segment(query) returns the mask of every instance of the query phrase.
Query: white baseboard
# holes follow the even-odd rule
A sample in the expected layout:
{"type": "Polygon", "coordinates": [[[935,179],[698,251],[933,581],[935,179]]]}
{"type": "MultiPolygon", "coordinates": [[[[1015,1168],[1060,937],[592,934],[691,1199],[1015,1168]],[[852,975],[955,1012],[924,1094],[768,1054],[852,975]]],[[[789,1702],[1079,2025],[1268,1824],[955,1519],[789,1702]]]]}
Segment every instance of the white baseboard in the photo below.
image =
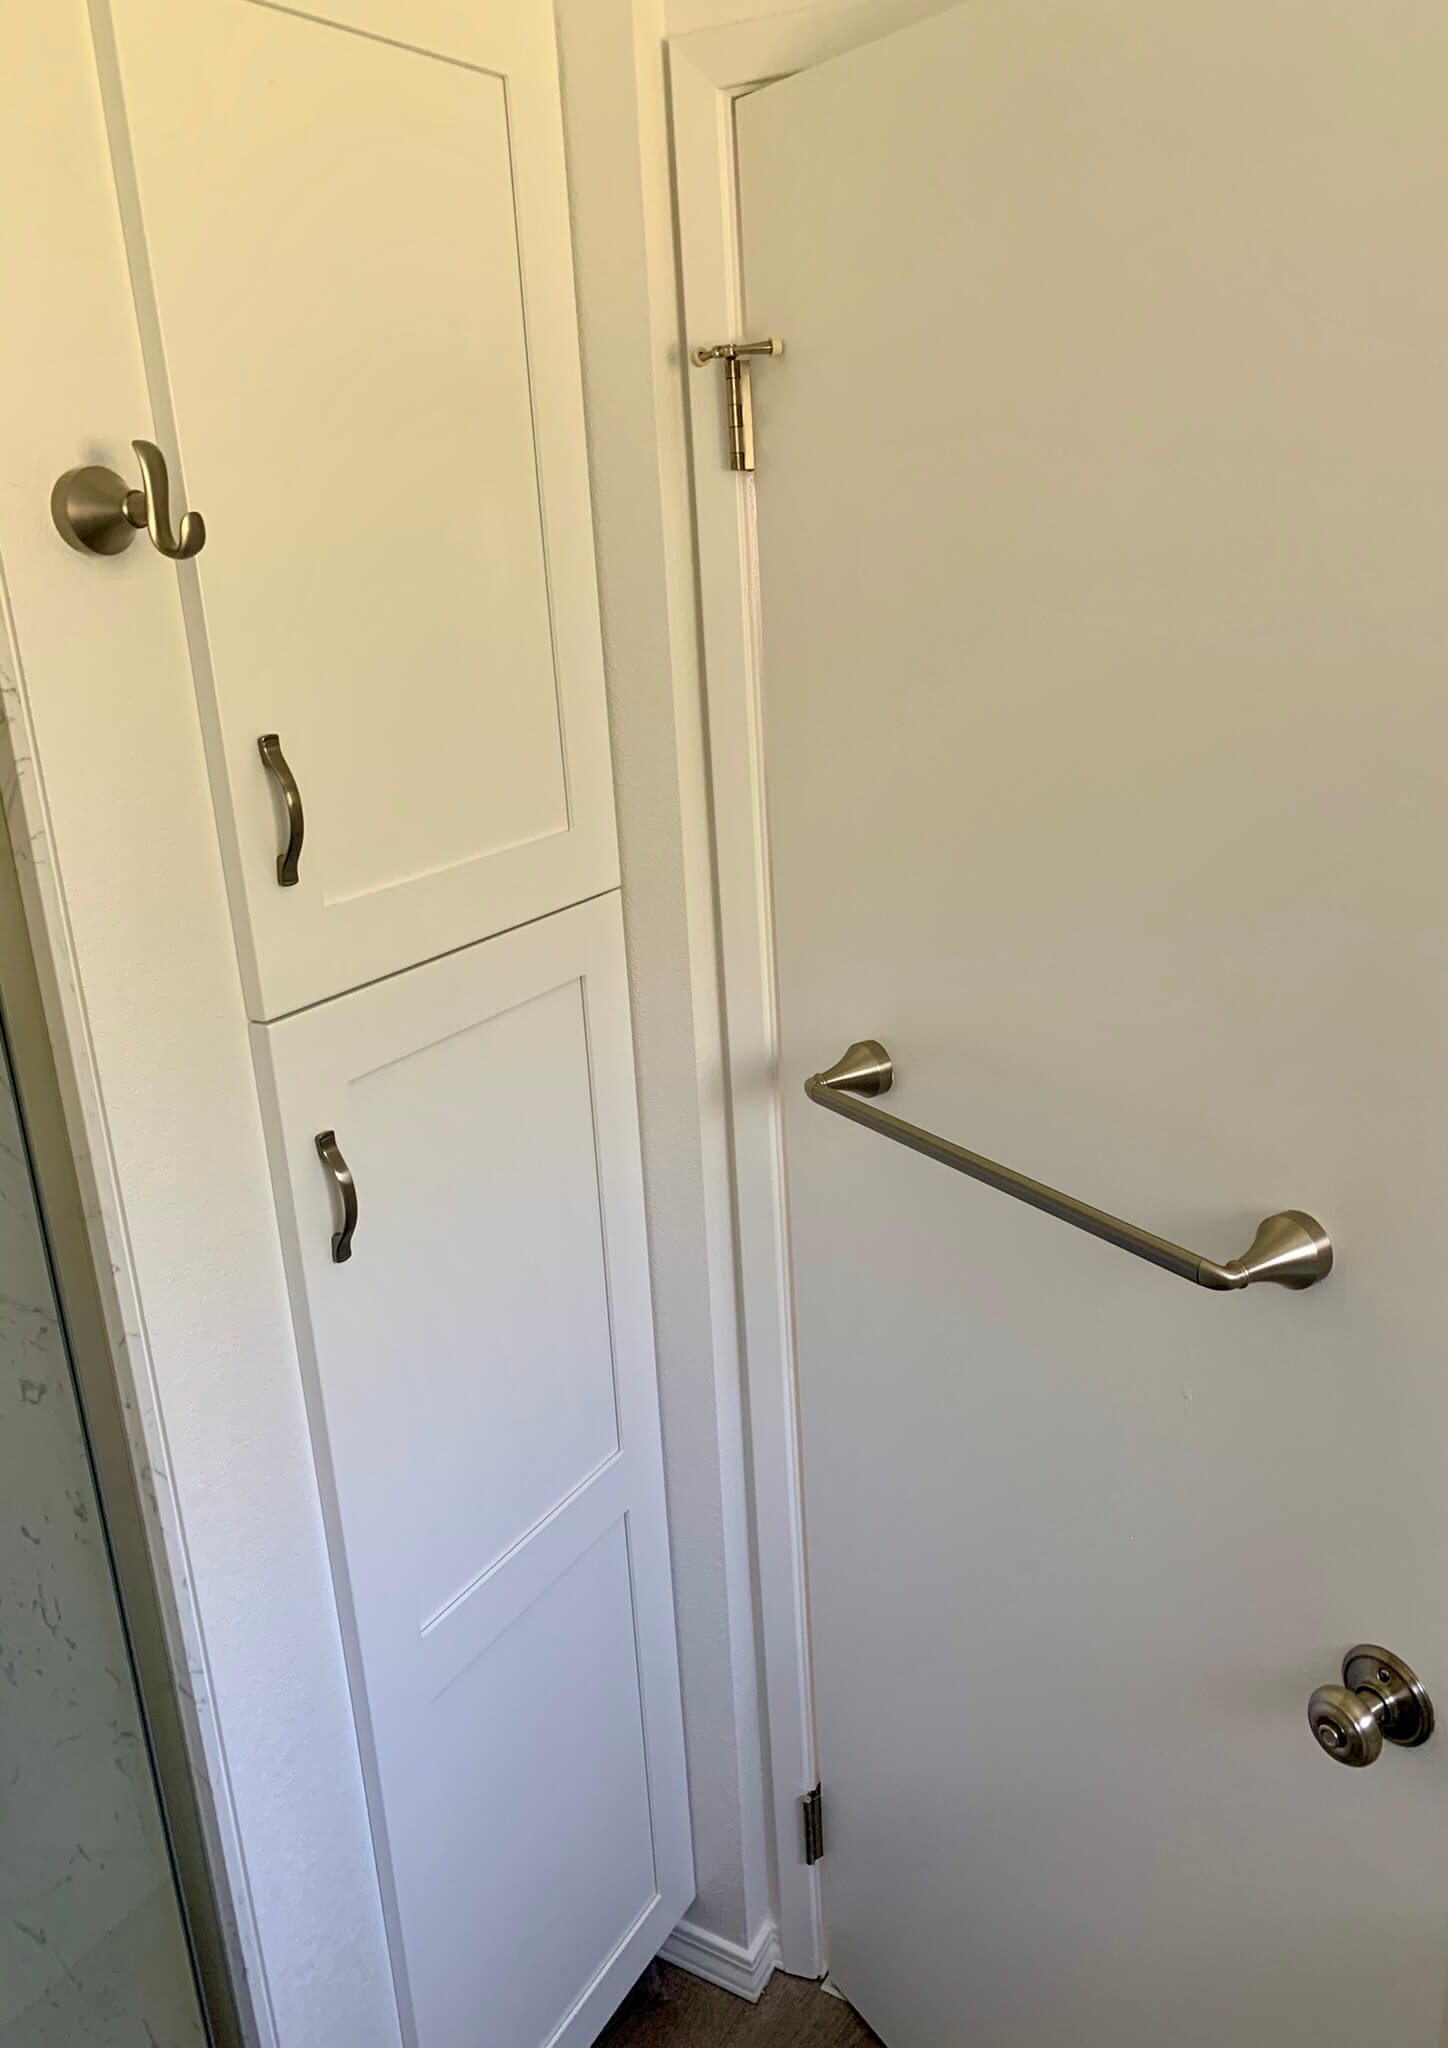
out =
{"type": "Polygon", "coordinates": [[[698,1927],[686,1920],[678,1925],[660,1950],[660,1959],[747,2000],[756,2003],[780,1963],[779,1933],[773,1921],[767,1922],[749,1948],[698,1927]]]}

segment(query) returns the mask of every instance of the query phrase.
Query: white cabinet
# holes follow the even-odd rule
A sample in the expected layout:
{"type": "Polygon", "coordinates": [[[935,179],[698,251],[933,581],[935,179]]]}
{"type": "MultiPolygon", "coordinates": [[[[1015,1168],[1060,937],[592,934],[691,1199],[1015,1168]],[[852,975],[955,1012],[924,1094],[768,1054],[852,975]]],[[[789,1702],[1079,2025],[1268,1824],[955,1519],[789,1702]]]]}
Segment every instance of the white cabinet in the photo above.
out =
{"type": "MultiPolygon", "coordinates": [[[[97,0],[95,40],[154,418],[96,423],[108,435],[152,435],[170,460],[175,504],[205,517],[206,547],[177,572],[264,1111],[405,2039],[416,2048],[561,2048],[588,2042],[688,1905],[693,1886],[552,0],[97,0]],[[345,1185],[358,1206],[350,1258],[334,1259],[345,1185]],[[300,816],[294,879],[277,858],[300,816]]],[[[84,568],[91,578],[171,575],[144,543],[84,568]]]]}
{"type": "Polygon", "coordinates": [[[253,1032],[353,1679],[400,1991],[422,2048],[565,2048],[592,2035],[687,1906],[692,1887],[622,938],[617,898],[610,895],[253,1032]],[[315,1139],[330,1130],[355,1182],[356,1227],[349,1259],[332,1257],[344,1205],[315,1139]]]}
{"type": "MultiPolygon", "coordinates": [[[[109,110],[159,438],[208,526],[208,545],[184,575],[190,640],[251,1017],[268,1019],[614,887],[617,876],[552,8],[542,0],[335,0],[281,7],[231,0],[113,0],[116,63],[109,110]],[[257,751],[264,734],[276,734],[299,790],[306,828],[295,886],[279,886],[276,856],[287,834],[282,800],[257,751]]],[[[135,573],[140,551],[96,573],[135,573]]]]}

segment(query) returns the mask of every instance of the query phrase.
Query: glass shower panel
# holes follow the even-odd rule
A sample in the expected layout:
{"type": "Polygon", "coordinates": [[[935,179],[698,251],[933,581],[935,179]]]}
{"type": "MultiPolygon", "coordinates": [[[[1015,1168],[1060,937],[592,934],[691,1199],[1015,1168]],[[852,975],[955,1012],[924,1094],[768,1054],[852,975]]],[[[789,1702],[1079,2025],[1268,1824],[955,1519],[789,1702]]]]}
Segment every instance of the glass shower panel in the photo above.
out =
{"type": "Polygon", "coordinates": [[[48,1255],[8,1057],[0,1039],[0,2048],[204,2048],[206,2036],[48,1255]]]}

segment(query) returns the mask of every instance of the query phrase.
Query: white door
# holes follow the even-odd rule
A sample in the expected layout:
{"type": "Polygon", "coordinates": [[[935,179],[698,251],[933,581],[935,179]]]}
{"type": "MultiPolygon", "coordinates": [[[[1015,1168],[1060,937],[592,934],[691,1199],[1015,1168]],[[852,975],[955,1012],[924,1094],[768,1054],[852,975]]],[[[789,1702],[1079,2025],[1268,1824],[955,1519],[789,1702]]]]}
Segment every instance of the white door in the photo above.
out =
{"type": "Polygon", "coordinates": [[[1345,1771],[1317,1749],[1304,1708],[1356,1640],[1386,1643],[1448,1704],[1448,1380],[1442,1283],[1448,1045],[1448,548],[1448,13],[1437,0],[980,0],[744,99],[737,114],[748,334],[783,336],[787,353],[755,380],[765,716],[825,1847],[821,1868],[831,1971],[892,2048],[1353,2048],[1371,2034],[1422,2048],[1438,2043],[1448,1945],[1448,1738],[1345,1771]],[[1201,1290],[811,1104],[800,1084],[866,1036],[894,1055],[898,1084],[883,1108],[1220,1260],[1241,1252],[1269,1210],[1312,1210],[1337,1240],[1337,1269],[1310,1292],[1201,1290]]]}
{"type": "MultiPolygon", "coordinates": [[[[346,0],[282,7],[237,0],[100,0],[98,46],[155,416],[176,489],[207,521],[207,544],[183,576],[192,651],[251,1016],[271,1017],[612,887],[617,878],[552,10],[531,0],[346,0]],[[305,832],[292,884],[278,881],[289,820],[257,741],[274,734],[299,791],[305,832]]],[[[150,422],[83,422],[71,462],[93,460],[86,433],[151,435],[150,422]]],[[[138,573],[139,548],[117,563],[77,562],[76,578],[138,573]]]]}
{"type": "Polygon", "coordinates": [[[571,2048],[592,2038],[685,1909],[692,1885],[621,924],[612,895],[253,1032],[274,1154],[288,1260],[407,2038],[425,2048],[571,2048]],[[356,1218],[350,1246],[335,1244],[347,1215],[335,1174],[351,1174],[356,1218]]]}

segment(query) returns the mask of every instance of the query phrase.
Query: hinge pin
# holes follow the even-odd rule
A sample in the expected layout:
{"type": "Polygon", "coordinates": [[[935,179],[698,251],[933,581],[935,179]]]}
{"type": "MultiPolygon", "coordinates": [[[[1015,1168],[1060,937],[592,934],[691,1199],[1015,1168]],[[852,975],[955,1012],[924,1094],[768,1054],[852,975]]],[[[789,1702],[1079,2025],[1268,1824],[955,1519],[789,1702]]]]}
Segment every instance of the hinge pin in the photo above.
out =
{"type": "Polygon", "coordinates": [[[754,356],[780,356],[783,352],[783,340],[771,338],[762,341],[720,344],[693,350],[691,360],[696,367],[702,367],[715,360],[721,361],[725,368],[727,429],[731,472],[751,472],[755,469],[751,390],[748,358],[754,356]]]}
{"type": "Polygon", "coordinates": [[[814,1865],[821,1859],[824,1849],[822,1811],[822,1786],[818,1785],[801,1799],[804,1837],[804,1858],[806,1865],[814,1865]]]}

